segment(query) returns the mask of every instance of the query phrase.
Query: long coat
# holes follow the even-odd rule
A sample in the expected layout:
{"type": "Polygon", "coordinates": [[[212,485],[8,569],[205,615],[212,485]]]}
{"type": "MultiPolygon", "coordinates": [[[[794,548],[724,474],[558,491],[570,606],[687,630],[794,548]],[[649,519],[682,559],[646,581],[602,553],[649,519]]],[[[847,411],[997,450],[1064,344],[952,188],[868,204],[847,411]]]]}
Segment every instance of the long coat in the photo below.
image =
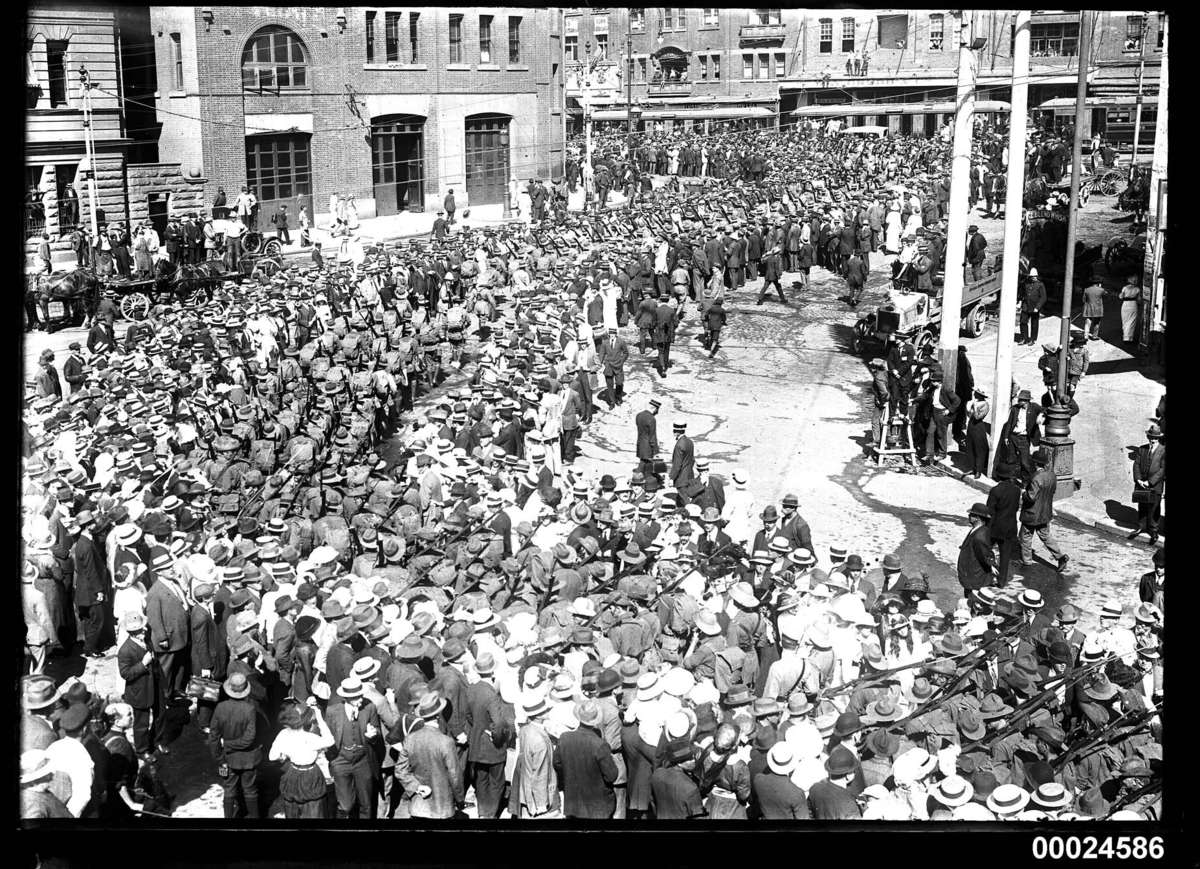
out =
{"type": "Polygon", "coordinates": [[[502,716],[500,697],[494,686],[481,680],[467,688],[467,707],[466,716],[468,727],[468,761],[485,764],[503,763],[507,757],[505,748],[497,748],[493,739],[493,732],[499,728],[502,716]]]}
{"type": "Polygon", "coordinates": [[[677,489],[682,489],[694,479],[694,442],[686,436],[681,436],[677,441],[673,452],[669,475],[673,483],[677,489]]]}
{"type": "Polygon", "coordinates": [[[1053,517],[1053,502],[1056,485],[1056,474],[1047,467],[1043,467],[1035,473],[1023,498],[1020,520],[1025,526],[1036,527],[1048,524],[1053,517]]]}
{"type": "Polygon", "coordinates": [[[639,460],[650,460],[657,454],[659,447],[656,430],[657,417],[651,410],[643,410],[636,415],[635,420],[637,432],[637,440],[636,453],[639,460]]]}
{"type": "Polygon", "coordinates": [[[190,641],[191,631],[188,609],[179,595],[167,587],[167,581],[160,581],[151,586],[147,594],[146,603],[147,620],[156,652],[179,651],[187,647],[190,641]]]}
{"type": "Polygon", "coordinates": [[[966,591],[972,591],[991,584],[994,562],[991,535],[986,525],[981,525],[969,532],[960,547],[957,566],[958,578],[960,583],[966,591]]]}
{"type": "Polygon", "coordinates": [[[612,817],[615,810],[615,796],[613,785],[618,776],[618,770],[607,742],[593,728],[582,726],[578,729],[563,734],[554,755],[553,765],[564,794],[564,813],[566,817],[607,819],[612,817]]]}
{"type": "Polygon", "coordinates": [[[1161,499],[1165,484],[1165,445],[1147,443],[1139,447],[1133,464],[1133,475],[1135,480],[1144,480],[1150,484],[1148,491],[1161,499]]]}
{"type": "Polygon", "coordinates": [[[993,541],[1012,539],[1016,537],[1018,532],[1017,514],[1020,506],[1021,496],[1021,487],[1012,479],[999,482],[988,494],[987,505],[992,512],[993,517],[989,525],[989,532],[993,541]]]}

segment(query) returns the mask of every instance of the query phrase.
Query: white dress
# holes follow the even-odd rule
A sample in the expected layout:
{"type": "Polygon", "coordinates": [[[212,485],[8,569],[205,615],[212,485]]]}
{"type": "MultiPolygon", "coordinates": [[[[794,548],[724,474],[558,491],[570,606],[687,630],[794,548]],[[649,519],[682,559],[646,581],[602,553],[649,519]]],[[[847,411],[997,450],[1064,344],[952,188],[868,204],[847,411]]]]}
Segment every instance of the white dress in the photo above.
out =
{"type": "Polygon", "coordinates": [[[901,226],[901,216],[899,211],[889,211],[886,218],[885,246],[888,251],[893,253],[898,252],[900,248],[901,226]]]}

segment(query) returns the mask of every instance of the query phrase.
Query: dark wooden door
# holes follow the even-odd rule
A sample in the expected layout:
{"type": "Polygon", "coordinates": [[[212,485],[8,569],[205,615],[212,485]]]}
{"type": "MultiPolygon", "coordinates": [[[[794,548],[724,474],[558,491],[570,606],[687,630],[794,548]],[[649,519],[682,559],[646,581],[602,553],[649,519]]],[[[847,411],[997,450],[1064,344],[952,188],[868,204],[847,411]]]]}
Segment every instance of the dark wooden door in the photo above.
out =
{"type": "Polygon", "coordinates": [[[395,213],[423,204],[423,133],[424,119],[416,116],[393,116],[375,120],[372,125],[372,162],[374,194],[376,201],[376,213],[381,216],[395,213]]]}
{"type": "Polygon", "coordinates": [[[509,115],[484,115],[467,118],[465,124],[465,163],[466,185],[470,205],[504,202],[509,173],[509,115]]]}

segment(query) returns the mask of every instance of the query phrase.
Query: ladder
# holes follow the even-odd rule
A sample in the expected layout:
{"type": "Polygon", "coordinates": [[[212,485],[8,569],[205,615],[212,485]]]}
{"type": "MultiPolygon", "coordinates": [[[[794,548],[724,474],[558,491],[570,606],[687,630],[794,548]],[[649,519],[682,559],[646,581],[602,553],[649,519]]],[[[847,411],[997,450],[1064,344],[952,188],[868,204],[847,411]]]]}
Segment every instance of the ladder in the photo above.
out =
{"type": "Polygon", "coordinates": [[[913,466],[917,465],[915,448],[913,443],[912,424],[904,414],[891,415],[890,407],[884,418],[879,441],[873,446],[877,465],[883,465],[885,457],[898,456],[913,466]]]}

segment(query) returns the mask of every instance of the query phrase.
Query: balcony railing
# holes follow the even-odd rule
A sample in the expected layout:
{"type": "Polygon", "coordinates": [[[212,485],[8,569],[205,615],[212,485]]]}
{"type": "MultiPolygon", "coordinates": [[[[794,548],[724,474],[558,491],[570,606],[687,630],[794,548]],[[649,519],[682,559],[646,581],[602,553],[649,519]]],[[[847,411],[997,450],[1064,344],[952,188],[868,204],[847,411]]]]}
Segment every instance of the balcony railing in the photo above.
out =
{"type": "Polygon", "coordinates": [[[784,24],[751,24],[741,26],[739,36],[741,42],[781,41],[785,39],[786,31],[784,24]]]}
{"type": "Polygon", "coordinates": [[[689,81],[674,81],[670,82],[664,82],[652,83],[648,85],[648,94],[658,96],[686,96],[692,94],[693,83],[689,81]]]}

